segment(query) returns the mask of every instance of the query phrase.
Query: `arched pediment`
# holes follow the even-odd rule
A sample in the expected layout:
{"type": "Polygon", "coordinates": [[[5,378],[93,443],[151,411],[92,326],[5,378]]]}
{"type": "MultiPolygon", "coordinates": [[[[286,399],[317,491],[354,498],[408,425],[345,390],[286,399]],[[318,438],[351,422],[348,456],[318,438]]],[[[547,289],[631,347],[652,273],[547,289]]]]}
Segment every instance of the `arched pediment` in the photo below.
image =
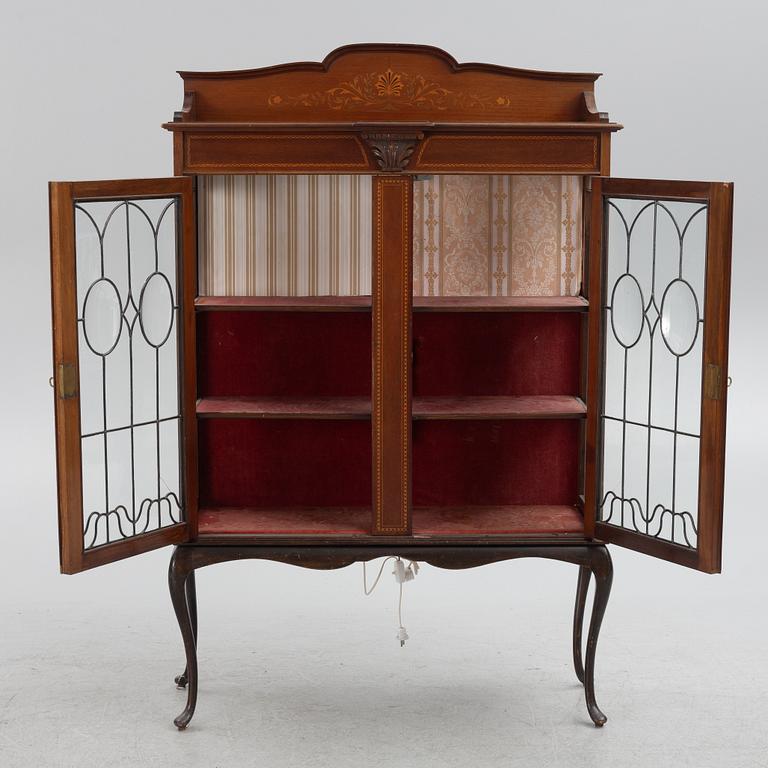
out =
{"type": "Polygon", "coordinates": [[[601,119],[584,105],[590,101],[598,74],[533,71],[490,64],[458,63],[450,54],[431,46],[380,43],[348,45],[334,50],[321,62],[301,62],[248,70],[220,72],[180,72],[187,92],[195,95],[176,119],[209,122],[351,123],[356,122],[454,122],[458,123],[503,122],[565,122],[601,119]]]}

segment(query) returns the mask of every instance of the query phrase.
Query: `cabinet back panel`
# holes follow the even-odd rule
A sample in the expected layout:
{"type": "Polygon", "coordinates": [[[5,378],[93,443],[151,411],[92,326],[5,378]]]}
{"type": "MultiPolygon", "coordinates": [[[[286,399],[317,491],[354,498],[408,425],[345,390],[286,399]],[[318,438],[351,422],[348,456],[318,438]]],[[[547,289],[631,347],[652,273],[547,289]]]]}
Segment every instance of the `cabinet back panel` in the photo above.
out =
{"type": "Polygon", "coordinates": [[[413,376],[414,395],[577,395],[579,390],[581,336],[579,316],[575,313],[470,313],[433,312],[413,314],[414,359],[413,376]]]}
{"type": "Polygon", "coordinates": [[[204,507],[371,507],[371,427],[369,421],[262,421],[254,419],[209,419],[199,421],[199,455],[200,505],[204,507]]]}
{"type": "Polygon", "coordinates": [[[498,174],[494,175],[437,175],[414,181],[413,293],[417,296],[576,296],[580,293],[582,264],[582,181],[580,176],[498,174]]]}
{"type": "Polygon", "coordinates": [[[369,396],[371,389],[371,318],[368,312],[353,313],[335,312],[301,312],[215,311],[198,313],[197,321],[198,396],[340,396],[369,396]]]}
{"type": "Polygon", "coordinates": [[[213,175],[198,177],[198,275],[200,295],[304,296],[317,295],[366,295],[371,293],[372,218],[371,177],[350,175],[213,175]]]}
{"type": "MultiPolygon", "coordinates": [[[[202,175],[198,177],[198,274],[200,295],[303,296],[330,295],[371,295],[372,222],[371,178],[367,175],[202,175]]],[[[582,265],[582,178],[574,175],[446,174],[413,181],[413,293],[418,296],[576,296],[580,293],[582,265]]]]}
{"type": "Polygon", "coordinates": [[[417,422],[413,423],[413,503],[415,507],[494,505],[573,505],[577,499],[580,425],[576,421],[553,420],[549,421],[451,421],[417,422]]]}

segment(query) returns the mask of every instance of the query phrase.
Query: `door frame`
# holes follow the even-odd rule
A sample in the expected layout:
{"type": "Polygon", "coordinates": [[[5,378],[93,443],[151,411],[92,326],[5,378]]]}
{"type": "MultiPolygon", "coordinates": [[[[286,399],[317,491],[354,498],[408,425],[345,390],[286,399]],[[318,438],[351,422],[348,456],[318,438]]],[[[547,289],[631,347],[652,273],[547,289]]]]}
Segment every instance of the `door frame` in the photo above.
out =
{"type": "Polygon", "coordinates": [[[589,313],[585,510],[585,531],[587,536],[629,548],[651,556],[710,573],[721,572],[726,418],[727,402],[728,356],[733,190],[733,183],[673,181],[596,177],[592,179],[589,255],[589,313]],[[607,197],[618,198],[670,200],[707,203],[708,207],[702,364],[702,379],[698,501],[698,527],[697,548],[691,548],[599,521],[597,515],[602,489],[602,438],[601,417],[604,379],[603,282],[605,269],[604,244],[607,240],[607,218],[604,214],[607,197]]]}
{"type": "Polygon", "coordinates": [[[196,519],[197,493],[197,473],[194,300],[196,293],[196,262],[194,180],[188,177],[76,182],[50,182],[49,187],[53,345],[60,564],[62,573],[74,573],[189,539],[196,519]],[[84,550],[81,431],[80,416],[75,223],[75,202],[162,198],[175,197],[182,203],[177,209],[177,298],[179,302],[180,334],[178,349],[181,428],[180,449],[180,501],[185,516],[181,522],[164,528],[84,550]]]}

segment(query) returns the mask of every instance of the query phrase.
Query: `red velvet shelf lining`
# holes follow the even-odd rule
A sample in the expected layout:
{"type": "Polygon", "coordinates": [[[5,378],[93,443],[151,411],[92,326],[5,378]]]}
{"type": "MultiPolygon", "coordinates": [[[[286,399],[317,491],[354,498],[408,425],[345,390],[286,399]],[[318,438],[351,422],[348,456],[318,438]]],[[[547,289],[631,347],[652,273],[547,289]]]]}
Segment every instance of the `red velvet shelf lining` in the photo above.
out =
{"type": "Polygon", "coordinates": [[[516,313],[416,313],[413,318],[413,396],[491,395],[520,396],[558,395],[579,392],[580,378],[581,319],[577,313],[555,312],[538,314],[516,313]]]}
{"type": "Polygon", "coordinates": [[[199,483],[200,506],[207,507],[367,507],[371,505],[371,482],[372,470],[370,422],[357,420],[338,421],[316,420],[271,420],[230,418],[226,419],[201,419],[198,423],[199,483]]]}
{"type": "MultiPolygon", "coordinates": [[[[335,312],[221,312],[199,313],[197,325],[198,357],[198,391],[202,397],[251,397],[274,396],[298,397],[369,396],[371,384],[371,323],[368,314],[335,312]]],[[[577,313],[447,313],[415,314],[413,320],[413,390],[415,396],[492,395],[515,396],[559,395],[579,391],[580,371],[581,323],[577,313]]]]}
{"type": "Polygon", "coordinates": [[[444,507],[542,504],[547,505],[570,505],[577,497],[581,422],[573,419],[553,419],[537,421],[417,421],[413,423],[412,462],[412,498],[414,507],[444,507]]]}
{"type": "MultiPolygon", "coordinates": [[[[200,503],[203,508],[368,508],[371,504],[371,428],[370,424],[371,350],[371,316],[364,312],[296,312],[276,310],[269,313],[232,311],[202,312],[197,315],[199,415],[230,418],[204,418],[199,421],[200,503]]],[[[575,312],[524,313],[448,313],[414,313],[413,504],[425,508],[504,507],[515,505],[569,506],[578,495],[578,471],[584,403],[562,392],[579,392],[581,317],[575,312]]]]}
{"type": "MultiPolygon", "coordinates": [[[[418,536],[443,535],[534,535],[583,534],[583,517],[575,507],[564,505],[510,505],[504,506],[482,506],[413,508],[413,535],[418,536]]],[[[200,508],[198,515],[198,528],[200,536],[245,535],[365,535],[371,533],[371,510],[364,508],[323,508],[313,507],[241,508],[225,507],[221,508],[200,508]]]]}
{"type": "Polygon", "coordinates": [[[319,313],[295,312],[222,312],[201,312],[197,317],[197,345],[198,391],[202,397],[238,396],[243,397],[283,396],[292,397],[371,396],[371,317],[364,313],[325,312],[319,313]]]}
{"type": "Polygon", "coordinates": [[[297,507],[293,508],[240,508],[224,507],[222,508],[201,508],[198,513],[198,531],[200,535],[256,534],[291,535],[314,534],[339,535],[358,535],[371,533],[372,510],[364,508],[297,507]]]}
{"type": "Polygon", "coordinates": [[[414,535],[465,535],[500,534],[519,535],[548,534],[582,534],[584,529],[583,516],[576,507],[565,505],[504,505],[498,506],[430,507],[414,508],[412,530],[414,535]]]}
{"type": "MultiPolygon", "coordinates": [[[[201,419],[198,425],[199,478],[201,507],[287,507],[301,506],[366,507],[371,504],[371,422],[360,420],[286,420],[229,418],[225,419],[201,419]]],[[[574,419],[554,419],[538,421],[440,420],[415,421],[413,427],[413,505],[433,507],[484,506],[526,504],[560,505],[573,503],[578,493],[580,422],[574,419]]]]}
{"type": "MultiPolygon", "coordinates": [[[[414,398],[412,405],[413,419],[527,419],[550,418],[583,418],[586,413],[586,406],[580,398],[569,396],[527,396],[515,397],[493,396],[475,396],[471,397],[428,397],[414,398]]],[[[198,400],[197,412],[200,417],[240,418],[323,419],[364,419],[371,417],[371,400],[364,397],[289,398],[285,397],[211,397],[198,400]]]]}

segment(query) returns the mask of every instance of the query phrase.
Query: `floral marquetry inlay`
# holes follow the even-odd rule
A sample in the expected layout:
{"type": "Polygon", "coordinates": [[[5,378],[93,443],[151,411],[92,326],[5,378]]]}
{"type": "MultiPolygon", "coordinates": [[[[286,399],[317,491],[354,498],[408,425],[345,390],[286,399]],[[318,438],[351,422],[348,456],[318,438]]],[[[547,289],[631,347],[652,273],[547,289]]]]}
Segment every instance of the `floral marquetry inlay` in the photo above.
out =
{"type": "Polygon", "coordinates": [[[420,108],[442,110],[467,108],[478,109],[501,109],[512,106],[512,98],[503,94],[481,94],[449,89],[419,74],[392,71],[389,67],[386,71],[362,74],[327,89],[292,95],[273,94],[268,97],[268,105],[273,108],[288,107],[323,107],[339,110],[362,105],[392,111],[399,106],[408,106],[420,108]]]}

